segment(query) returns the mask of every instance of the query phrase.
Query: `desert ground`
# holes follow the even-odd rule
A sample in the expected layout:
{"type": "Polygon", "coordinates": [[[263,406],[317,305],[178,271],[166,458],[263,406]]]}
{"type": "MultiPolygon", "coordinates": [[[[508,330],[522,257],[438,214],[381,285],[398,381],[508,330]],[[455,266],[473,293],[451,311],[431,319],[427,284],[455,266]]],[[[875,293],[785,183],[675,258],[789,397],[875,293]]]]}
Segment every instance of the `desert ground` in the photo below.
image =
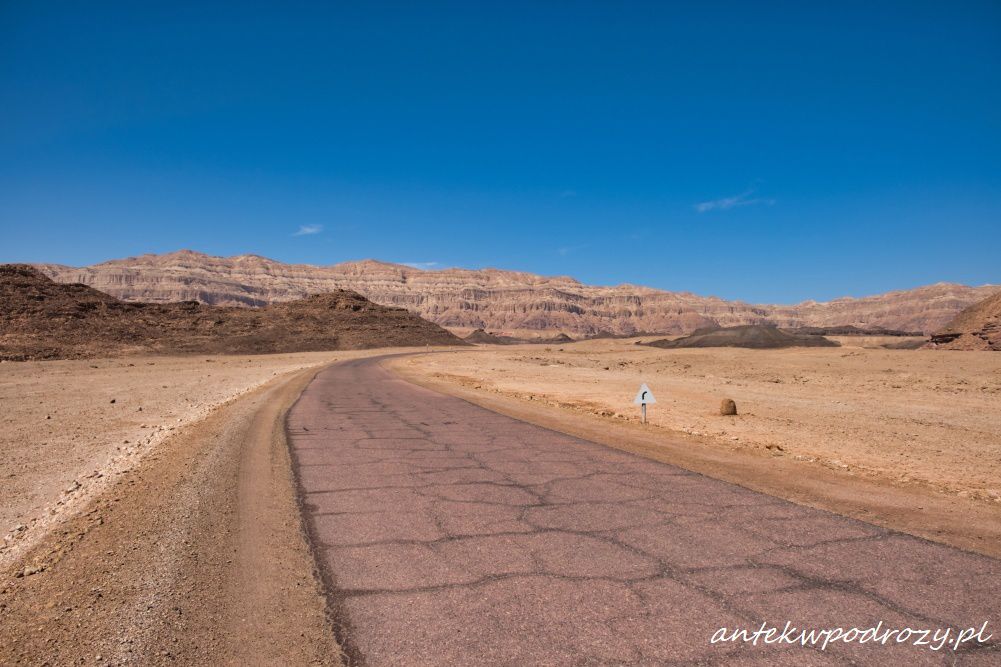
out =
{"type": "Polygon", "coordinates": [[[218,407],[278,376],[321,364],[352,353],[301,353],[252,356],[137,357],[113,359],[4,363],[0,366],[0,401],[3,405],[0,470],[5,491],[0,510],[0,521],[5,535],[0,554],[0,565],[10,562],[61,516],[72,512],[131,468],[174,431],[205,418],[218,407]]]}
{"type": "MultiPolygon", "coordinates": [[[[831,469],[849,478],[866,477],[1001,507],[1001,357],[984,352],[941,353],[878,349],[885,339],[843,337],[843,348],[758,351],[741,349],[659,350],[634,344],[637,339],[587,341],[558,347],[506,346],[409,358],[397,364],[428,379],[512,398],[601,421],[636,422],[640,415],[631,400],[640,382],[648,382],[660,401],[649,409],[649,429],[683,437],[694,446],[744,450],[831,469]],[[723,398],[735,399],[739,413],[736,417],[720,417],[718,407],[723,398]]],[[[338,360],[376,353],[372,351],[234,356],[157,356],[110,359],[9,363],[0,364],[0,401],[3,405],[0,472],[6,492],[0,511],[4,539],[0,549],[0,564],[9,562],[60,516],[79,507],[174,431],[205,417],[218,407],[278,376],[338,360]]]]}
{"type": "Polygon", "coordinates": [[[1001,356],[987,352],[941,352],[877,349],[886,340],[844,337],[840,348],[753,350],[730,348],[661,350],[634,344],[636,339],[587,341],[559,346],[501,346],[402,359],[394,365],[409,378],[532,421],[593,438],[605,433],[611,445],[637,437],[651,445],[645,452],[657,454],[658,438],[674,447],[661,453],[662,459],[698,466],[698,457],[743,463],[745,470],[731,470],[723,477],[766,491],[967,548],[997,554],[1001,508],[1001,356]],[[639,429],[639,408],[631,403],[641,382],[647,382],[659,402],[649,408],[649,423],[639,429]],[[847,500],[863,484],[881,489],[883,508],[847,500]],[[810,475],[819,476],[823,489],[813,498],[791,488],[810,475]],[[720,416],[720,402],[728,397],[737,403],[738,416],[720,416]],[[756,486],[752,469],[774,478],[756,486]],[[941,531],[931,518],[937,508],[944,512],[941,531]],[[968,530],[949,535],[958,521],[968,530]],[[901,518],[908,505],[918,513],[901,518]],[[846,502],[826,502],[834,494],[846,502]]]}
{"type": "MultiPolygon", "coordinates": [[[[4,406],[1,516],[8,526],[0,562],[0,664],[19,664],[44,656],[54,663],[133,664],[342,664],[345,638],[329,572],[317,564],[317,531],[341,523],[367,534],[375,527],[343,518],[316,518],[316,500],[303,501],[303,485],[329,479],[297,468],[288,444],[289,434],[312,447],[314,429],[311,421],[287,425],[286,416],[317,374],[335,362],[408,351],[381,364],[405,378],[513,416],[778,496],[989,555],[1001,556],[1001,501],[999,494],[1001,359],[991,353],[907,351],[854,347],[777,350],[665,350],[639,346],[632,340],[598,340],[557,346],[533,345],[470,348],[411,348],[269,355],[124,357],[111,359],[5,363],[0,366],[0,400],[4,406]],[[631,401],[640,382],[648,382],[658,398],[643,426],[631,401]],[[719,416],[719,402],[726,397],[737,401],[738,416],[719,416]]],[[[375,394],[376,412],[361,404],[359,416],[397,414],[375,394]]],[[[309,405],[324,412],[330,400],[317,388],[309,405]]],[[[343,480],[349,485],[368,483],[366,473],[343,480]]],[[[396,379],[393,390],[415,396],[396,379]]],[[[445,419],[438,427],[454,430],[456,421],[445,419]]],[[[426,419],[416,406],[406,418],[426,419]]],[[[336,531],[324,541],[348,539],[336,531]]],[[[387,471],[405,464],[389,460],[387,471]]]]}

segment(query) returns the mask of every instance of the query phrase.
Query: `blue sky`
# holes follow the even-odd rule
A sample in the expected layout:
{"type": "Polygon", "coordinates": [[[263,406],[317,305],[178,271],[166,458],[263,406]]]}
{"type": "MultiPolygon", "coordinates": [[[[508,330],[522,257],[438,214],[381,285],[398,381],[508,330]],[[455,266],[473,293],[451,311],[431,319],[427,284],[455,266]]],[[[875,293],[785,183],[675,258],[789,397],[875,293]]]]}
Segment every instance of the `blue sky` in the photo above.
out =
{"type": "Polygon", "coordinates": [[[940,281],[1001,283],[1001,4],[996,2],[666,3],[140,3],[0,3],[0,261],[48,261],[79,265],[122,256],[187,248],[218,254],[256,253],[284,261],[323,264],[365,258],[449,266],[510,268],[607,284],[627,282],[760,302],[785,302],[870,294],[940,281]]]}

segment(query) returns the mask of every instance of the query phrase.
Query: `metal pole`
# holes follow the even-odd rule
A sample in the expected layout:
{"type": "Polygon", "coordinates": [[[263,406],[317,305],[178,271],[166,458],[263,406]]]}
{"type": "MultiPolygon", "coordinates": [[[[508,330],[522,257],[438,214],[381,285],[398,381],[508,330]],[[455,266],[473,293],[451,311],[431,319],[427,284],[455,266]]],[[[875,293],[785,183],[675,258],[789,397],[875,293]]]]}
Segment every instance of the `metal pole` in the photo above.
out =
{"type": "Polygon", "coordinates": [[[642,423],[646,424],[647,420],[647,404],[643,402],[642,407],[642,423]]]}

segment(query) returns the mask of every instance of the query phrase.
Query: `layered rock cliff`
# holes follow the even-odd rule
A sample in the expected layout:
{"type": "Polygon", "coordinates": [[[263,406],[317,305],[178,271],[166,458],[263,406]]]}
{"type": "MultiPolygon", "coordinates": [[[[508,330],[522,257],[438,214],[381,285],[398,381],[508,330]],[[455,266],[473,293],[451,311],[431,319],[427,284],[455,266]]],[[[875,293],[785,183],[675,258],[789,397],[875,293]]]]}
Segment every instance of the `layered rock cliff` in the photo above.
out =
{"type": "Polygon", "coordinates": [[[934,333],[928,347],[935,349],[970,350],[988,350],[1001,351],[1001,291],[963,310],[947,325],[941,330],[934,333]]]}
{"type": "Polygon", "coordinates": [[[194,300],[213,305],[260,305],[340,289],[354,290],[378,304],[403,307],[442,326],[498,332],[565,332],[578,336],[606,333],[622,335],[644,332],[673,334],[688,333],[700,327],[773,323],[783,327],[849,325],[931,332],[940,329],[962,309],[1001,290],[1001,286],[972,287],[945,283],[862,298],[846,298],[825,302],[806,302],[795,305],[757,305],[630,285],[609,287],[585,285],[570,277],[550,277],[495,269],[427,271],[369,260],[326,266],[287,264],[255,255],[216,257],[188,250],[160,255],[145,255],[78,268],[49,264],[37,267],[59,282],[80,282],[127,301],[164,302],[194,300]]]}

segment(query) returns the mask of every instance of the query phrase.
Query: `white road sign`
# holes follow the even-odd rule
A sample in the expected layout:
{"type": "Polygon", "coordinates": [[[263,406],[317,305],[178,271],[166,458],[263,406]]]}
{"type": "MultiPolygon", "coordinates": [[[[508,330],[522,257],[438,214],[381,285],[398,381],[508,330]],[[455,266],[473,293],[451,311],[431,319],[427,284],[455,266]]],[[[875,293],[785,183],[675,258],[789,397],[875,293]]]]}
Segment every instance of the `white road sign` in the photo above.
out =
{"type": "Polygon", "coordinates": [[[634,404],[641,405],[655,404],[656,400],[654,396],[647,385],[643,382],[634,400],[634,404]]]}

